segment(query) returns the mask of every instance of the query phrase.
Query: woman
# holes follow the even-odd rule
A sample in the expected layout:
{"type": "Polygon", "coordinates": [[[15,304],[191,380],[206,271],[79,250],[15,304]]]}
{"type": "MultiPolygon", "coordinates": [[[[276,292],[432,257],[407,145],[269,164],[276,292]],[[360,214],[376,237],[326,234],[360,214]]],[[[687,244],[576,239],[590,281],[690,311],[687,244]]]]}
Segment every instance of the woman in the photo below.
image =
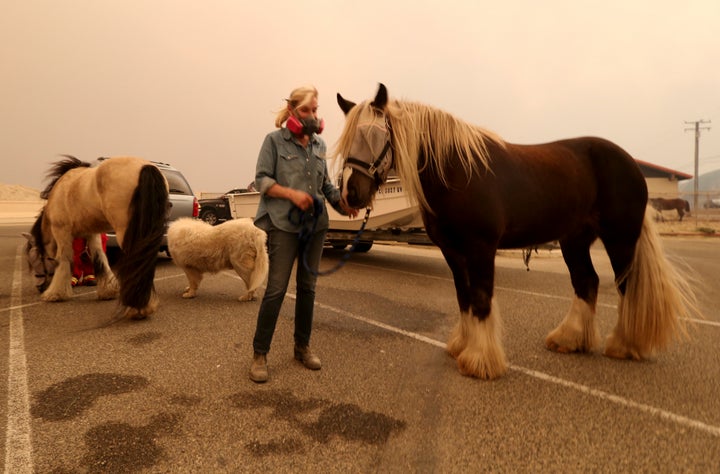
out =
{"type": "Polygon", "coordinates": [[[305,86],[293,90],[285,107],[278,112],[275,122],[277,129],[266,136],[257,160],[255,187],[262,194],[254,224],[267,232],[269,270],[267,288],[260,307],[253,344],[254,355],[249,378],[258,384],[268,380],[267,357],[294,263],[297,260],[294,343],[294,355],[307,369],[320,370],[322,361],[309,349],[315,294],[316,275],[329,222],[325,201],[329,201],[338,212],[354,217],[358,211],[348,207],[329,177],[325,159],[326,145],[320,137],[324,123],[318,116],[318,93],[315,87],[305,86]]]}

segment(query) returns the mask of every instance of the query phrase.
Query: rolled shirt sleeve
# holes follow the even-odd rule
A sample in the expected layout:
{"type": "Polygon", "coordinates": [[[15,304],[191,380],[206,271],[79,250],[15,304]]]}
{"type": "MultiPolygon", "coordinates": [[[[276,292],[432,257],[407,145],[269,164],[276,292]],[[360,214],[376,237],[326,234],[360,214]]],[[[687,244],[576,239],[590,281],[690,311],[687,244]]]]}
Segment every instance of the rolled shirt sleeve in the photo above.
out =
{"type": "Polygon", "coordinates": [[[269,133],[265,138],[259,153],[256,169],[255,184],[261,196],[255,221],[258,226],[263,227],[267,216],[275,227],[288,232],[300,232],[300,227],[297,222],[291,222],[289,215],[294,206],[292,202],[286,199],[270,197],[266,194],[268,189],[277,183],[282,186],[303,191],[320,200],[323,204],[322,212],[314,217],[317,221],[315,229],[319,231],[328,230],[329,222],[325,199],[336,205],[340,198],[340,192],[329,179],[325,157],[326,153],[326,146],[323,140],[315,134],[311,137],[308,148],[303,148],[285,127],[269,133]]]}

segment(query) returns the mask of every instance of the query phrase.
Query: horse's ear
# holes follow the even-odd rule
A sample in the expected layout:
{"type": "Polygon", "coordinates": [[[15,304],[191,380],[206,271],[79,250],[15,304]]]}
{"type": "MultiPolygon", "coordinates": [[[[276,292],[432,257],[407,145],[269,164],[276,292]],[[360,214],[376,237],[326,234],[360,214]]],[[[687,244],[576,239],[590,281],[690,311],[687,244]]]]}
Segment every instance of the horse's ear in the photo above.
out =
{"type": "Polygon", "coordinates": [[[357,104],[355,103],[347,100],[343,98],[340,94],[341,93],[337,93],[337,102],[344,114],[347,115],[352,108],[357,104]]]}
{"type": "Polygon", "coordinates": [[[376,96],[371,105],[381,110],[383,110],[387,104],[388,98],[387,90],[384,84],[380,83],[376,96]]]}
{"type": "Polygon", "coordinates": [[[34,238],[33,237],[30,233],[24,232],[22,232],[22,236],[26,238],[30,243],[32,243],[34,242],[34,238]]]}

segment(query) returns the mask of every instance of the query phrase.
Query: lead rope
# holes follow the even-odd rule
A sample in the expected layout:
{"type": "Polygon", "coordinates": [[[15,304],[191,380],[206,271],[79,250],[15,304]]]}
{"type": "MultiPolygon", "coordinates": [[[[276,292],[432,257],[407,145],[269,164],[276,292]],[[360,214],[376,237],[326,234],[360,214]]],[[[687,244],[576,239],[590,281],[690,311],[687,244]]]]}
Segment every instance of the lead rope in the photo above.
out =
{"type": "MultiPolygon", "coordinates": [[[[293,217],[294,212],[299,215],[297,224],[301,227],[298,238],[303,249],[315,233],[317,225],[317,217],[322,213],[323,207],[322,201],[315,197],[313,201],[313,212],[303,211],[296,207],[294,207],[289,211],[288,218],[291,223],[295,223],[293,217]]],[[[312,269],[307,262],[307,251],[302,251],[302,261],[305,268],[315,276],[325,276],[334,273],[344,266],[347,262],[359,243],[361,235],[364,231],[370,215],[370,208],[368,207],[361,226],[353,241],[350,249],[345,252],[338,263],[333,267],[327,270],[322,271],[312,269]]]]}

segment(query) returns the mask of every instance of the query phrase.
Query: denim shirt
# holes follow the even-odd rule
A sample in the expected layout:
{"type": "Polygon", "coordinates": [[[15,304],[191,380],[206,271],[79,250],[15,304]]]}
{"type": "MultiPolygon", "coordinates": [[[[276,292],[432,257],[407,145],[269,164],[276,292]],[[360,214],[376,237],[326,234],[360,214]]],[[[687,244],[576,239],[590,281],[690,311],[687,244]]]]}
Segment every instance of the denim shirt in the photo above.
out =
{"type": "Polygon", "coordinates": [[[299,214],[294,213],[293,222],[290,221],[289,212],[295,207],[291,200],[271,197],[266,194],[269,188],[275,184],[303,191],[320,200],[323,204],[323,210],[320,216],[312,216],[317,219],[316,231],[326,231],[330,225],[325,200],[329,201],[338,212],[345,213],[339,208],[340,192],[329,178],[325,157],[326,153],[326,143],[316,134],[312,135],[306,148],[300,145],[287,128],[280,128],[266,135],[260,151],[256,167],[255,185],[261,196],[255,220],[256,225],[264,230],[269,230],[266,216],[268,216],[274,226],[283,231],[297,233],[301,230],[297,222],[299,214]]]}

